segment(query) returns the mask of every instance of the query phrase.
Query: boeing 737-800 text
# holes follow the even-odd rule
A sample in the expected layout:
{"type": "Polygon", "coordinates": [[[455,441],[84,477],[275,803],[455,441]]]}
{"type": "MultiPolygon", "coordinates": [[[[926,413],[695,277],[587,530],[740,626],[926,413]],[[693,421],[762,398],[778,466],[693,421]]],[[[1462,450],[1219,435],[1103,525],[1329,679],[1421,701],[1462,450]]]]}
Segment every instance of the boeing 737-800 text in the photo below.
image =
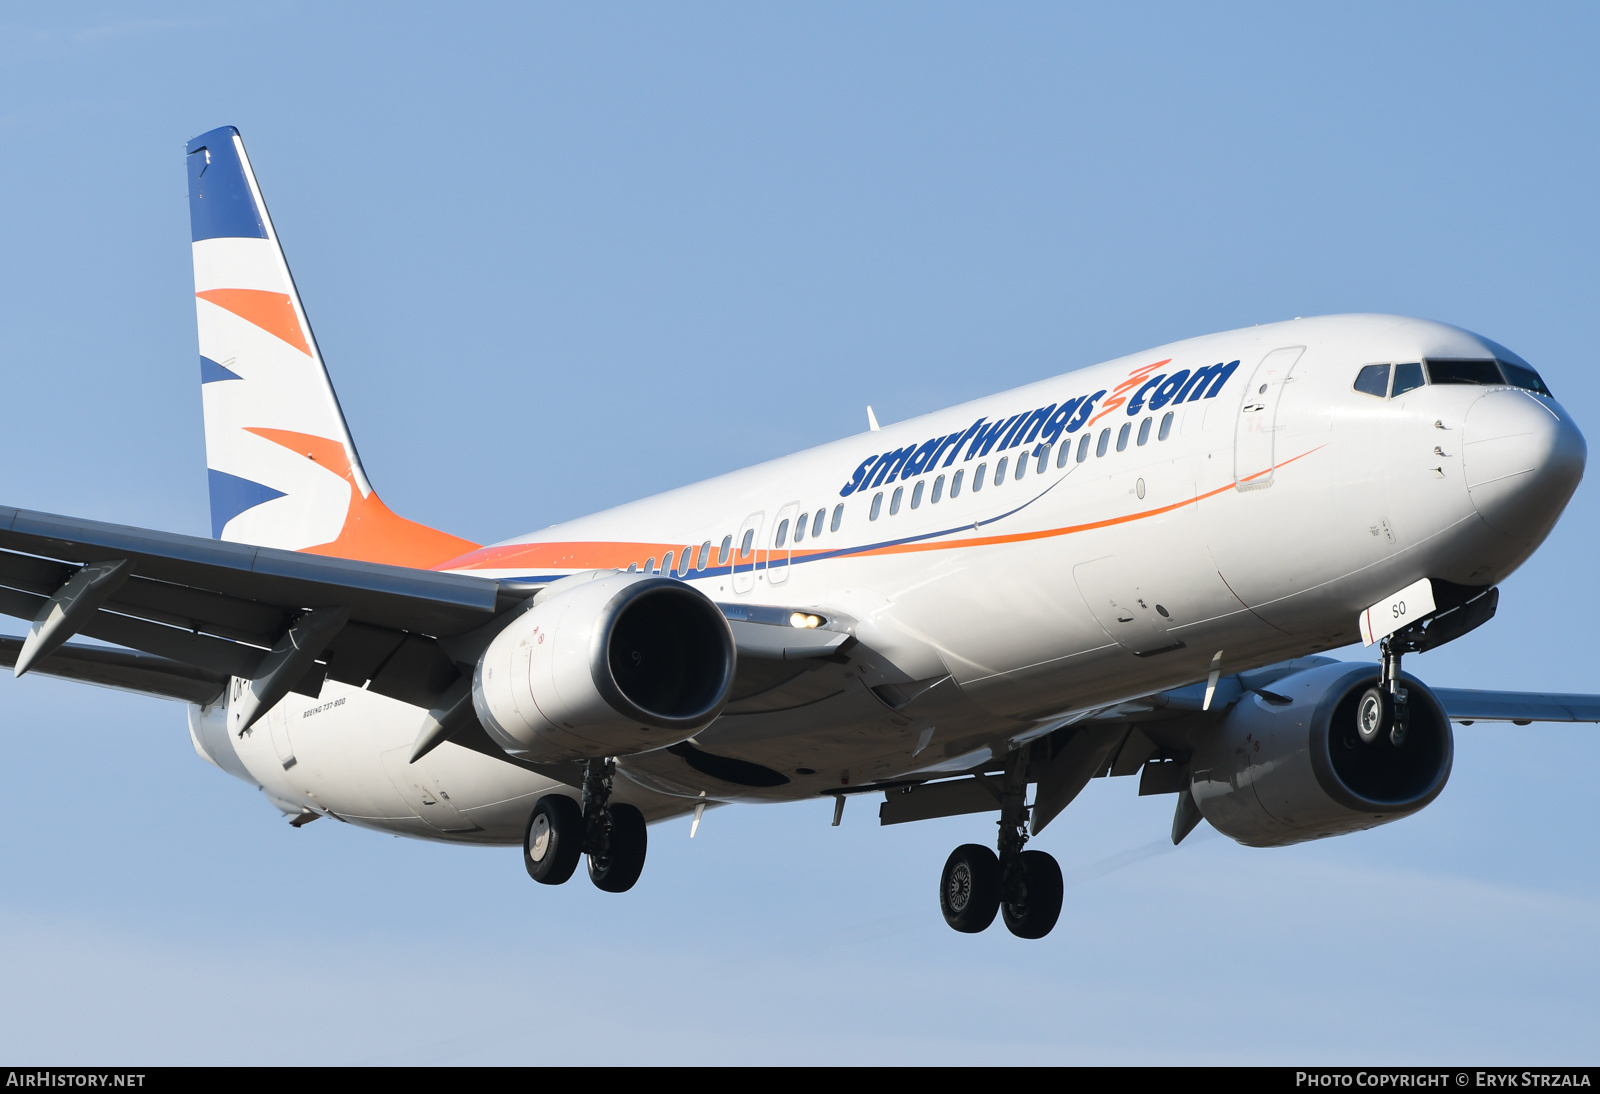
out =
{"type": "Polygon", "coordinates": [[[1439,795],[1452,769],[1452,719],[1600,721],[1600,697],[1432,689],[1401,670],[1402,657],[1462,636],[1495,614],[1497,587],[1547,536],[1583,475],[1584,438],[1535,370],[1507,348],[1451,325],[1376,314],[1300,319],[1176,342],[869,432],[485,547],[401,518],[382,504],[362,468],[238,132],[227,126],[191,140],[186,153],[213,540],[17,510],[0,510],[0,612],[33,622],[25,637],[0,640],[15,673],[39,672],[186,701],[195,751],[265,794],[296,826],[324,817],[403,835],[454,842],[520,845],[534,881],[565,883],[583,858],[600,889],[627,891],[645,866],[648,822],[724,804],[834,797],[877,795],[882,824],[984,812],[999,819],[999,844],[957,847],[940,876],[940,907],[955,930],[981,932],[999,914],[1013,934],[1040,938],[1054,926],[1064,895],[1056,861],[1026,846],[1094,777],[1138,776],[1138,793],[1172,795],[1174,843],[1204,820],[1244,845],[1275,846],[1372,827],[1415,813],[1439,795]],[[1379,667],[1316,655],[1358,641],[1382,645],[1379,667]]]}

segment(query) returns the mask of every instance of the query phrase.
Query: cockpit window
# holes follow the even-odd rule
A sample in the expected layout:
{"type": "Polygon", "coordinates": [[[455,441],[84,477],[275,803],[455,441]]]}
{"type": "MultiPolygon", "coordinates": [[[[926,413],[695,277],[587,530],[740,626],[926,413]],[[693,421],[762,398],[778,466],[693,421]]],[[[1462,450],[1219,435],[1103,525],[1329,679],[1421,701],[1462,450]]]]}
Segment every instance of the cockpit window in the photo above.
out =
{"type": "Polygon", "coordinates": [[[1505,383],[1496,360],[1462,359],[1429,359],[1427,363],[1430,381],[1435,384],[1455,384],[1497,386],[1505,383]]]}
{"type": "Polygon", "coordinates": [[[1387,395],[1390,365],[1386,364],[1373,364],[1362,367],[1358,373],[1353,386],[1356,391],[1383,398],[1387,395]]]}
{"type": "Polygon", "coordinates": [[[1533,369],[1504,361],[1499,362],[1507,380],[1513,385],[1549,397],[1554,397],[1539,375],[1533,369]]]}
{"type": "Polygon", "coordinates": [[[1413,362],[1396,364],[1394,368],[1394,380],[1391,397],[1398,396],[1408,391],[1424,386],[1424,382],[1422,364],[1413,362]]]}

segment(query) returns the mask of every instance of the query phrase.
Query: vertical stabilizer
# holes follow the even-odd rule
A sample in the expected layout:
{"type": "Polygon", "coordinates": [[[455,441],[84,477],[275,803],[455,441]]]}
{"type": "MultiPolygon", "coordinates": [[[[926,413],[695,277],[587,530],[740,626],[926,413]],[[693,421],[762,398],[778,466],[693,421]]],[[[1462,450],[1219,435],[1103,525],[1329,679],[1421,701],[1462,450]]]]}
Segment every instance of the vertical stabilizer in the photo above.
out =
{"type": "Polygon", "coordinates": [[[396,516],[378,499],[362,467],[237,130],[228,125],[190,140],[187,153],[199,346],[213,535],[220,539],[398,565],[430,567],[474,548],[475,544],[396,516]]]}

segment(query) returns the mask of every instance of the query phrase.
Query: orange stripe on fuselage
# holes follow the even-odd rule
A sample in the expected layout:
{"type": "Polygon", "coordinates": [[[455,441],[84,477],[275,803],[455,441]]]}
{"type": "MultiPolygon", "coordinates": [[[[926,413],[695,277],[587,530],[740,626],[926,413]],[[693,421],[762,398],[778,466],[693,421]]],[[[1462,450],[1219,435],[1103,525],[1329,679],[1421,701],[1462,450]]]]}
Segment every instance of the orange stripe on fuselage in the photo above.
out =
{"type": "Polygon", "coordinates": [[[195,293],[197,297],[208,301],[244,319],[308,355],[312,353],[309,343],[302,330],[292,300],[287,294],[262,290],[227,288],[220,288],[195,293]]]}
{"type": "MultiPolygon", "coordinates": [[[[597,541],[574,541],[485,547],[439,565],[437,569],[624,569],[630,564],[641,564],[648,554],[661,559],[665,551],[678,549],[676,544],[652,544],[597,541]]],[[[795,550],[791,552],[756,550],[751,564],[765,564],[770,557],[788,554],[795,562],[815,557],[868,557],[997,545],[1051,538],[1128,523],[1158,516],[1235,489],[1233,482],[1171,505],[1093,522],[1027,532],[850,549],[795,550]]],[[[1322,445],[1240,480],[1249,483],[1326,447],[1322,445]]],[[[744,560],[736,560],[737,566],[745,566],[744,560]]]]}
{"type": "Polygon", "coordinates": [[[643,565],[651,556],[660,564],[667,553],[694,549],[681,544],[607,541],[574,541],[564,542],[517,544],[498,547],[484,547],[453,559],[435,568],[452,570],[521,568],[540,569],[625,569],[630,565],[643,565]]]}

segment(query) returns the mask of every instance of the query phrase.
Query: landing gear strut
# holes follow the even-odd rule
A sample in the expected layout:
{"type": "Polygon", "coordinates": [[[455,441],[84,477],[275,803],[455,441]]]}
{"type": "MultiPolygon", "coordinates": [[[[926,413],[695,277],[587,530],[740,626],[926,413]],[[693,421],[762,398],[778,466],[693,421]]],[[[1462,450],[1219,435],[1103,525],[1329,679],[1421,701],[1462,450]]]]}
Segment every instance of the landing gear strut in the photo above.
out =
{"type": "Polygon", "coordinates": [[[1404,743],[1409,725],[1408,693],[1401,678],[1401,659],[1405,649],[1391,637],[1381,640],[1381,664],[1379,682],[1363,694],[1357,708],[1357,722],[1358,732],[1363,742],[1372,743],[1387,728],[1391,743],[1397,747],[1404,743]]]}
{"type": "Polygon", "coordinates": [[[625,803],[610,804],[615,768],[610,757],[586,762],[582,806],[565,795],[551,794],[540,798],[529,818],[524,840],[524,863],[532,879],[544,884],[562,884],[571,877],[581,856],[587,853],[590,878],[598,888],[614,893],[630,890],[641,874],[647,851],[646,823],[640,809],[625,803]]]}
{"type": "Polygon", "coordinates": [[[974,843],[958,847],[947,860],[941,877],[940,905],[948,925],[964,933],[978,933],[989,927],[998,911],[1008,930],[1020,938],[1043,938],[1054,927],[1062,908],[1064,889],[1060,868],[1053,857],[1043,852],[1023,850],[1027,840],[1027,751],[1019,749],[1008,758],[1003,784],[997,853],[974,843]]]}

